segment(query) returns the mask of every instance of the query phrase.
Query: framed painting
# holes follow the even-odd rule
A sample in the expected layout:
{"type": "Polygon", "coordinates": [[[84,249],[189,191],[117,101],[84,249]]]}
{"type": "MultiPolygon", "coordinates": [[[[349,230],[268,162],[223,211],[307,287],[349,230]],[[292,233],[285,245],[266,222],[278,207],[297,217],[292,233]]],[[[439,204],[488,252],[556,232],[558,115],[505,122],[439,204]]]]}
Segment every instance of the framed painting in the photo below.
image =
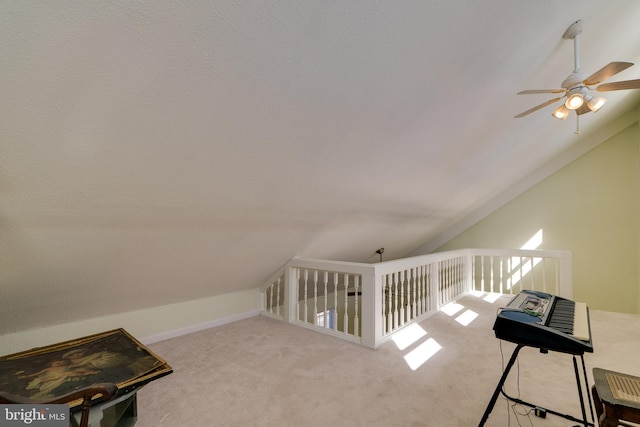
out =
{"type": "MultiPolygon", "coordinates": [[[[53,398],[92,384],[103,382],[115,383],[119,389],[118,394],[124,394],[151,381],[171,373],[172,369],[165,361],[142,344],[122,328],[44,347],[40,347],[22,352],[0,357],[0,390],[19,396],[37,399],[53,398]]],[[[79,405],[81,401],[70,403],[72,409],[79,405]]]]}

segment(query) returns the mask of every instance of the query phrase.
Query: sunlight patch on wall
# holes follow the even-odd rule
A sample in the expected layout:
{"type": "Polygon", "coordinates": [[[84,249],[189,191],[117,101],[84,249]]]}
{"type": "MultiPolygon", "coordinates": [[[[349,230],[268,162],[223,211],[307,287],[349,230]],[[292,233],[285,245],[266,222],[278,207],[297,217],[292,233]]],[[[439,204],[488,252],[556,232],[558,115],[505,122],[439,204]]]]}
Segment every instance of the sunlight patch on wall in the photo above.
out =
{"type": "Polygon", "coordinates": [[[525,250],[530,249],[535,249],[539,248],[542,243],[543,239],[543,231],[544,230],[540,229],[520,248],[525,250]]]}
{"type": "MultiPolygon", "coordinates": [[[[542,261],[542,258],[527,258],[523,261],[521,257],[511,257],[511,271],[513,272],[507,281],[507,289],[510,289],[515,286],[529,273],[533,270],[538,263],[542,261]]],[[[534,250],[539,248],[543,241],[543,230],[539,229],[520,249],[527,250],[534,250]]]]}
{"type": "Polygon", "coordinates": [[[438,342],[432,338],[429,339],[404,356],[404,358],[411,370],[415,371],[439,351],[443,348],[438,344],[438,342]]]}
{"type": "Polygon", "coordinates": [[[475,312],[469,309],[467,309],[467,310],[457,317],[455,318],[456,322],[464,326],[467,326],[478,317],[478,313],[475,312]]]}
{"type": "Polygon", "coordinates": [[[396,345],[399,350],[403,350],[410,346],[426,335],[427,333],[419,324],[414,323],[393,334],[392,339],[396,345]]]}

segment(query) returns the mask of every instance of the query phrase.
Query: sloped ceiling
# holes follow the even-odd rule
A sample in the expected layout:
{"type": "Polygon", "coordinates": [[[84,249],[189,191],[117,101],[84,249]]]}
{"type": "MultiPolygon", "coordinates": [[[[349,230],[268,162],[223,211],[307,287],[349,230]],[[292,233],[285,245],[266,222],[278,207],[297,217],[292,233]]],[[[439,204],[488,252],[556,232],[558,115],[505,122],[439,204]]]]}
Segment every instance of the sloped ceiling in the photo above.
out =
{"type": "MultiPolygon", "coordinates": [[[[608,102],[600,113],[581,116],[582,136],[574,135],[575,118],[562,122],[551,118],[552,106],[519,120],[512,116],[550,98],[545,95],[515,96],[519,90],[557,87],[573,69],[573,42],[560,38],[570,23],[582,18],[581,65],[590,74],[614,59],[640,63],[640,2],[588,0],[312,1],[36,1],[8,0],[0,3],[0,96],[2,160],[0,170],[0,334],[257,287],[293,256],[373,262],[376,248],[385,247],[385,259],[399,258],[420,247],[528,174],[542,166],[636,104],[633,91],[607,93],[608,102]]],[[[640,65],[620,73],[612,81],[640,78],[640,65]]]]}

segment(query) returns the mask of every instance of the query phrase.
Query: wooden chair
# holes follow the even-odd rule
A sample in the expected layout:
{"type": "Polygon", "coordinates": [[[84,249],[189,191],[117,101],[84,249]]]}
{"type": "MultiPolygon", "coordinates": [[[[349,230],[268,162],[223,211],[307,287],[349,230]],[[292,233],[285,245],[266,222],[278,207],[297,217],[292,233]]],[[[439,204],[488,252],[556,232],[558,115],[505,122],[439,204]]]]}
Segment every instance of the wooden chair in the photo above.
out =
{"type": "Polygon", "coordinates": [[[592,387],[592,393],[598,421],[600,427],[632,426],[629,422],[636,423],[640,423],[640,378],[629,375],[597,368],[593,368],[593,372],[595,384],[592,387]]]}
{"type": "Polygon", "coordinates": [[[88,427],[89,413],[92,403],[93,398],[99,395],[102,402],[107,401],[115,397],[118,391],[118,387],[112,383],[98,383],[77,390],[53,399],[32,399],[13,395],[0,391],[0,403],[9,404],[58,404],[69,403],[82,398],[81,411],[81,419],[79,427],[88,427]]]}

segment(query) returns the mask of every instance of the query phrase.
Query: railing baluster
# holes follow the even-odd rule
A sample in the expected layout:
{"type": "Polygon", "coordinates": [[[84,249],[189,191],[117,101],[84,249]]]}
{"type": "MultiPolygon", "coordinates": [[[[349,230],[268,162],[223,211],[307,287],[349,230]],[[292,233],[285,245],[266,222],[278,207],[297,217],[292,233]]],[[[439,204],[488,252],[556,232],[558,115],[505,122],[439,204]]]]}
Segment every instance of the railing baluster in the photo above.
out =
{"type": "Polygon", "coordinates": [[[412,282],[412,302],[411,307],[412,305],[412,319],[416,318],[418,314],[417,313],[417,294],[418,290],[417,277],[418,267],[414,268],[411,268],[412,282]]]}
{"type": "Polygon", "coordinates": [[[530,275],[531,289],[535,289],[534,278],[534,260],[532,256],[530,258],[530,275]]]}
{"type": "Polygon", "coordinates": [[[439,302],[441,306],[446,303],[447,299],[447,295],[446,290],[447,290],[446,275],[446,261],[441,261],[439,264],[439,274],[440,302],[439,302]]]}
{"type": "Polygon", "coordinates": [[[558,295],[559,294],[560,286],[560,265],[559,267],[560,262],[558,260],[558,264],[555,270],[555,289],[554,294],[558,295]]]}
{"type": "Polygon", "coordinates": [[[466,257],[460,257],[460,265],[459,269],[460,279],[460,292],[463,293],[469,292],[470,288],[466,282],[468,281],[467,278],[467,268],[468,258],[466,257]]]}
{"type": "Polygon", "coordinates": [[[421,305],[421,314],[424,314],[428,309],[428,266],[424,265],[421,265],[421,305]]]}
{"type": "Polygon", "coordinates": [[[419,317],[423,312],[422,305],[422,281],[423,277],[422,270],[422,264],[416,268],[416,292],[415,296],[416,300],[416,313],[419,317]]]}
{"type": "Polygon", "coordinates": [[[480,281],[481,289],[479,289],[483,292],[486,292],[485,288],[484,277],[484,268],[485,258],[484,256],[480,256],[480,281]]]}
{"type": "Polygon", "coordinates": [[[436,263],[434,268],[437,270],[433,273],[436,275],[438,281],[436,286],[436,290],[438,293],[437,297],[438,299],[437,304],[438,302],[438,306],[441,306],[443,302],[443,289],[442,285],[443,281],[442,274],[442,262],[437,262],[439,263],[436,263]]]}
{"type": "Polygon", "coordinates": [[[447,289],[446,276],[446,261],[441,261],[440,263],[439,274],[439,283],[441,291],[440,293],[441,297],[440,304],[441,306],[445,304],[446,304],[447,299],[447,295],[446,291],[447,289]]]}
{"type": "Polygon", "coordinates": [[[507,274],[508,272],[508,286],[509,294],[513,294],[513,273],[514,275],[513,268],[513,259],[512,257],[508,257],[507,274]]]}
{"type": "Polygon", "coordinates": [[[282,306],[281,299],[281,293],[283,286],[284,278],[280,277],[277,282],[276,295],[276,312],[279,317],[280,315],[280,307],[282,306]]]}
{"type": "Polygon", "coordinates": [[[462,280],[462,273],[461,269],[463,260],[459,257],[454,260],[455,265],[456,279],[457,288],[456,290],[456,294],[459,295],[463,293],[462,280]]]}
{"type": "Polygon", "coordinates": [[[399,326],[398,323],[399,312],[398,311],[398,290],[397,273],[393,273],[394,295],[394,314],[393,329],[397,328],[399,326]]]}
{"type": "Polygon", "coordinates": [[[450,300],[454,299],[457,295],[457,284],[456,279],[457,281],[456,268],[456,259],[454,258],[450,260],[450,264],[451,286],[451,291],[450,300]]]}
{"type": "Polygon", "coordinates": [[[295,268],[296,282],[296,287],[295,291],[296,295],[295,302],[296,300],[296,320],[300,320],[300,287],[301,273],[301,269],[297,268],[296,270],[295,268]]]}
{"type": "Polygon", "coordinates": [[[443,282],[444,294],[444,298],[443,303],[445,304],[449,302],[450,298],[450,276],[449,265],[449,261],[448,259],[444,261],[443,262],[443,274],[444,278],[443,282]]]}
{"type": "Polygon", "coordinates": [[[389,315],[388,317],[389,307],[387,297],[389,294],[387,275],[383,275],[382,280],[382,295],[380,296],[382,300],[382,323],[385,334],[390,331],[388,320],[389,322],[389,315]]]}
{"type": "Polygon", "coordinates": [[[317,286],[318,282],[318,270],[314,270],[314,275],[313,279],[314,285],[314,303],[313,324],[317,324],[318,314],[318,308],[317,304],[318,294],[317,286]]]}
{"type": "Polygon", "coordinates": [[[446,280],[447,294],[447,298],[446,303],[450,302],[452,298],[451,279],[451,260],[449,259],[445,261],[446,269],[446,280]]]}
{"type": "Polygon", "coordinates": [[[338,315],[337,311],[338,307],[338,272],[334,272],[334,308],[332,312],[332,329],[337,330],[338,330],[338,323],[337,325],[338,315]]]}
{"type": "Polygon", "coordinates": [[[405,308],[406,306],[404,298],[405,298],[405,271],[403,270],[399,272],[399,279],[400,289],[399,302],[400,306],[399,313],[400,314],[399,325],[400,326],[404,325],[405,321],[405,308]]]}
{"type": "Polygon", "coordinates": [[[354,279],[355,295],[354,314],[355,312],[354,319],[354,336],[360,337],[359,326],[359,316],[358,312],[359,308],[359,298],[360,300],[359,291],[359,276],[355,274],[354,279]]]}
{"type": "Polygon", "coordinates": [[[431,275],[432,265],[423,265],[423,313],[431,310],[431,297],[432,293],[431,284],[431,275]]]}
{"type": "Polygon", "coordinates": [[[490,291],[492,293],[497,292],[495,288],[495,277],[494,279],[495,273],[495,256],[491,256],[489,259],[489,263],[490,269],[489,273],[490,291]]]}
{"type": "Polygon", "coordinates": [[[425,312],[431,311],[432,307],[432,300],[431,302],[432,294],[432,281],[431,272],[434,265],[430,264],[425,266],[424,273],[424,307],[425,312]]]}
{"type": "Polygon", "coordinates": [[[327,328],[329,327],[329,322],[327,318],[329,313],[328,306],[328,271],[325,271],[324,274],[324,318],[323,316],[324,322],[324,327],[327,328]]]}
{"type": "Polygon", "coordinates": [[[546,292],[546,258],[543,257],[542,260],[542,291],[545,292],[546,292]]]}
{"type": "Polygon", "coordinates": [[[503,294],[503,286],[504,274],[503,270],[504,266],[504,257],[500,256],[502,257],[499,257],[499,267],[498,265],[499,277],[498,279],[499,283],[499,292],[503,294]]]}
{"type": "Polygon", "coordinates": [[[519,269],[520,273],[519,282],[520,288],[519,286],[520,291],[524,289],[523,283],[524,279],[524,257],[522,256],[520,256],[520,260],[519,269]]]}
{"type": "Polygon", "coordinates": [[[455,273],[455,259],[451,259],[449,262],[450,266],[449,268],[450,272],[450,296],[449,300],[451,301],[453,299],[457,296],[456,292],[455,273]]]}
{"type": "Polygon", "coordinates": [[[456,294],[455,293],[455,287],[454,266],[454,259],[452,259],[448,261],[449,267],[448,266],[450,280],[449,281],[449,301],[450,301],[455,298],[456,294]]]}
{"type": "Polygon", "coordinates": [[[304,272],[304,322],[309,322],[308,315],[308,269],[305,269],[304,272]]]}
{"type": "Polygon", "coordinates": [[[344,314],[343,319],[344,325],[343,325],[345,334],[346,333],[348,333],[349,327],[348,329],[349,324],[348,311],[348,293],[349,277],[350,277],[348,273],[344,273],[343,278],[344,276],[344,314]]]}
{"type": "Polygon", "coordinates": [[[270,285],[265,291],[266,296],[265,305],[265,309],[271,313],[273,312],[272,308],[273,304],[272,301],[273,285],[270,285]]]}
{"type": "Polygon", "coordinates": [[[478,290],[476,286],[476,274],[475,270],[476,266],[476,257],[477,256],[473,255],[470,257],[471,263],[471,283],[470,290],[474,291],[478,290]]]}

